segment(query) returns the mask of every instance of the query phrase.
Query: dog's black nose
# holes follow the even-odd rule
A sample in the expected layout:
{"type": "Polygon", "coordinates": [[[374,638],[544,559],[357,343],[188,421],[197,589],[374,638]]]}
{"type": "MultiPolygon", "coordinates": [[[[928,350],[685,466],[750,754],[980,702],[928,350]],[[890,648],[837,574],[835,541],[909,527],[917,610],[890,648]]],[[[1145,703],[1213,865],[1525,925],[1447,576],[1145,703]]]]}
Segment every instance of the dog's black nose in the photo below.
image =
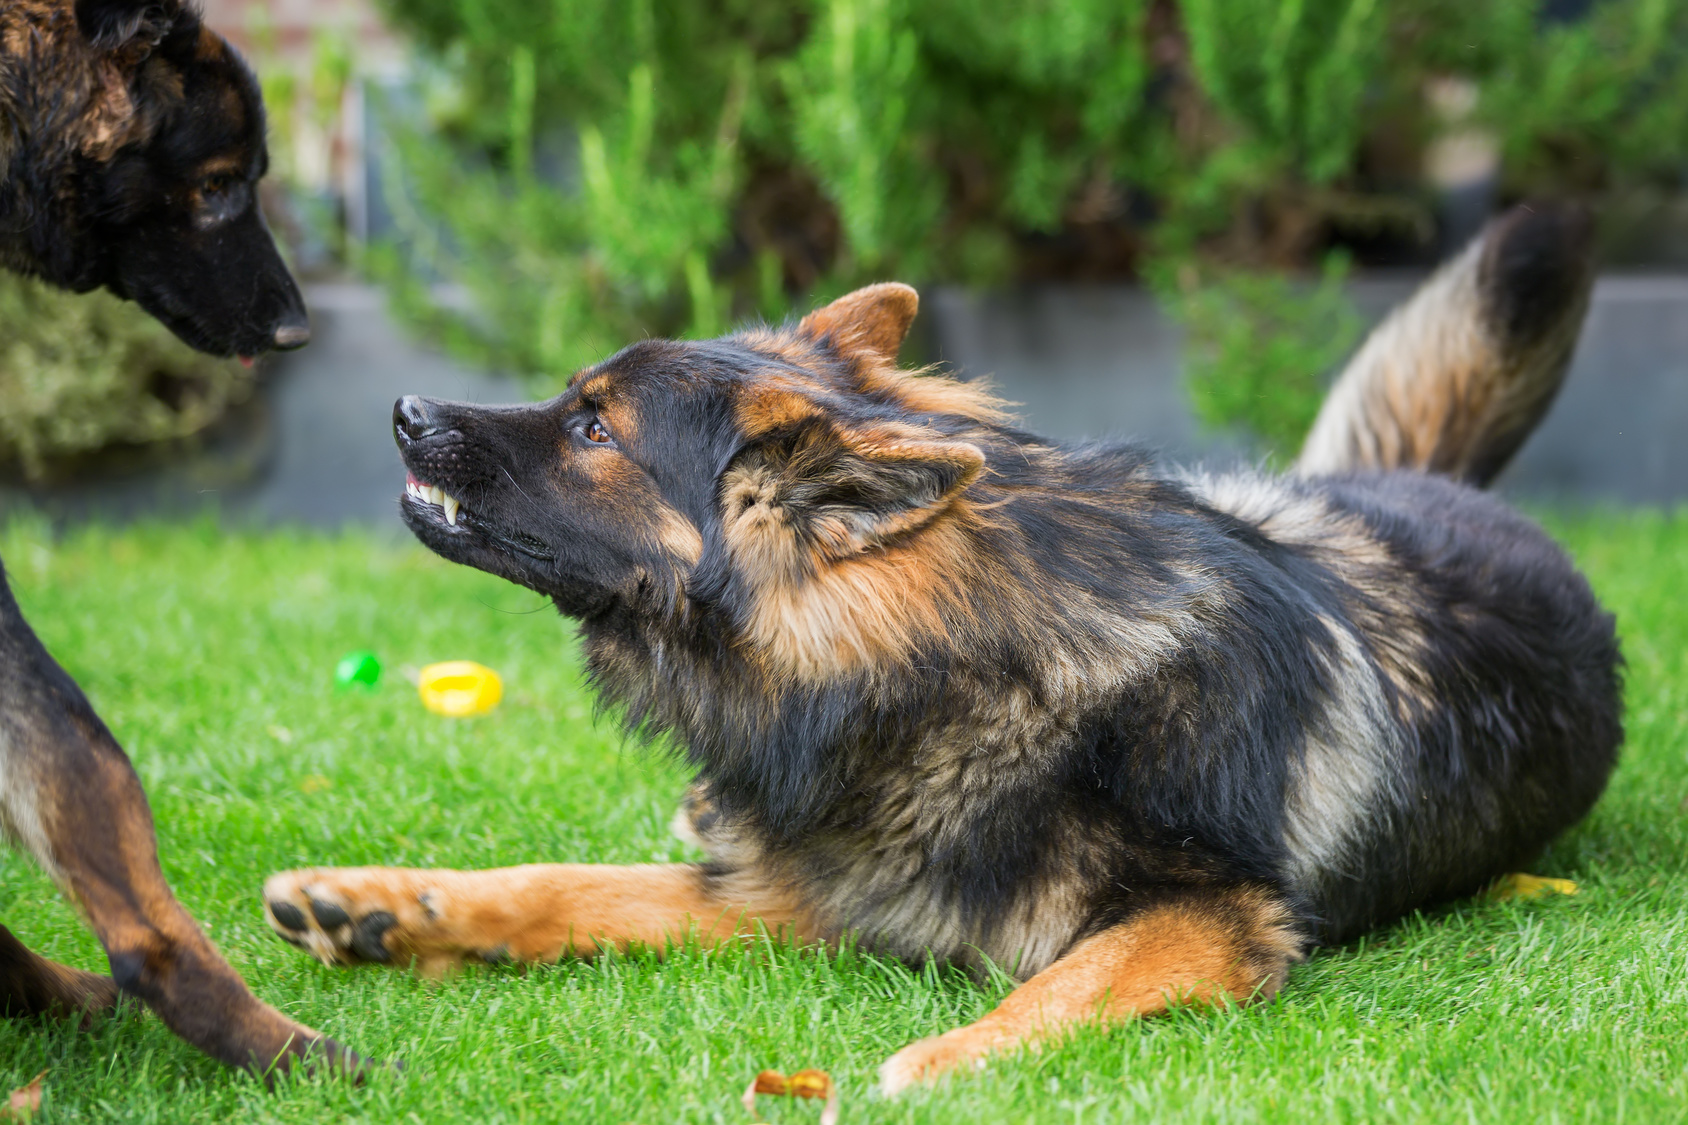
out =
{"type": "Polygon", "coordinates": [[[308,322],[301,312],[297,317],[290,317],[278,324],[273,333],[273,344],[275,349],[284,351],[297,349],[306,345],[312,336],[308,322]]]}
{"type": "Polygon", "coordinates": [[[436,432],[438,427],[434,423],[430,405],[426,399],[415,395],[408,395],[398,399],[394,406],[393,417],[396,438],[400,440],[417,440],[436,432]]]}

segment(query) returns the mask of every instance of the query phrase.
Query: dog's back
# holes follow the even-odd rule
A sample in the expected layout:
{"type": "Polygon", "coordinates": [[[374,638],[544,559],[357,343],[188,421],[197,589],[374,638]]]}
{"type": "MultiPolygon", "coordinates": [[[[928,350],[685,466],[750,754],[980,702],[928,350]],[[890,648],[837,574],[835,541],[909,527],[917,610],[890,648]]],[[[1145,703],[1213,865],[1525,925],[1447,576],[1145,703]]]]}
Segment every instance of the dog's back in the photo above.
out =
{"type": "Polygon", "coordinates": [[[1562,549],[1534,524],[1474,487],[1492,482],[1544,415],[1563,379],[1587,304],[1591,278],[1586,215],[1550,206],[1516,211],[1498,221],[1375,331],[1333,387],[1290,478],[1242,474],[1190,479],[1198,495],[1339,577],[1345,626],[1328,622],[1351,653],[1333,696],[1338,702],[1309,739],[1292,773],[1287,815],[1291,873],[1325,939],[1348,938],[1420,904],[1470,894],[1500,872],[1526,865],[1547,842],[1586,813],[1603,789],[1621,742],[1620,660],[1612,622],[1562,549]]]}
{"type": "Polygon", "coordinates": [[[1320,619],[1334,638],[1327,701],[1290,766],[1284,809],[1284,873],[1321,941],[1343,941],[1416,907],[1473,893],[1497,875],[1527,866],[1547,842],[1586,814],[1603,789],[1621,741],[1618,653],[1612,621],[1564,552],[1542,530],[1487,494],[1426,473],[1361,471],[1299,480],[1241,475],[1193,478],[1191,487],[1214,507],[1244,520],[1290,552],[1335,603],[1320,619]]]}

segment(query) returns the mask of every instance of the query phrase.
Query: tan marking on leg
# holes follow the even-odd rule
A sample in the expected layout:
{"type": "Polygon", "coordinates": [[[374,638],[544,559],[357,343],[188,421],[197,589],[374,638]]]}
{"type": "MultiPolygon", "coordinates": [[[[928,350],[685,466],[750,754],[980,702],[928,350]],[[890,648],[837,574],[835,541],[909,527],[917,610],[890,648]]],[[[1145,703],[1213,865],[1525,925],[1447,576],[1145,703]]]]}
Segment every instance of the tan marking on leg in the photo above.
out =
{"type": "Polygon", "coordinates": [[[365,867],[296,870],[271,876],[265,886],[266,915],[279,934],[330,964],[376,959],[383,949],[395,965],[415,961],[426,975],[436,975],[448,964],[477,958],[551,962],[568,953],[589,955],[608,945],[622,950],[636,943],[660,949],[695,932],[706,945],[756,931],[757,924],[802,935],[797,912],[787,897],[769,890],[728,898],[715,896],[700,868],[688,864],[627,866],[546,864],[477,871],[365,867]],[[277,921],[276,904],[289,904],[307,923],[303,932],[277,921]],[[392,924],[379,927],[380,915],[391,916],[392,924]]]}
{"type": "Polygon", "coordinates": [[[1300,958],[1301,940],[1280,900],[1260,890],[1233,890],[1196,896],[1146,910],[1128,921],[1077,943],[1064,957],[1014,991],[995,1010],[972,1025],[911,1044],[890,1058],[880,1069],[882,1089],[888,1096],[966,1064],[981,1066],[987,1054],[1019,1046],[1034,1045],[1098,1018],[1110,1022],[1163,1012],[1173,1003],[1210,1003],[1224,999],[1245,1002],[1274,995],[1283,984],[1289,963],[1300,958]]]}

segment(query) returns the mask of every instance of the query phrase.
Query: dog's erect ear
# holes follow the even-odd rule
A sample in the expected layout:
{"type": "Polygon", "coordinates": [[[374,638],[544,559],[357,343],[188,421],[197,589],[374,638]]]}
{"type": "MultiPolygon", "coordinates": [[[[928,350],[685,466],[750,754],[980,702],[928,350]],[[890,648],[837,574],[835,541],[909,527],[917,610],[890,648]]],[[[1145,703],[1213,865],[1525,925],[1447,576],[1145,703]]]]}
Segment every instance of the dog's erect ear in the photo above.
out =
{"type": "Polygon", "coordinates": [[[769,459],[779,478],[779,503],[790,511],[824,553],[836,559],[849,557],[921,528],[943,513],[982,471],[986,460],[979,447],[923,428],[892,423],[845,432],[824,423],[806,426],[769,459]]]}
{"type": "Polygon", "coordinates": [[[143,45],[149,49],[163,39],[181,14],[182,6],[180,0],[75,0],[75,15],[78,26],[85,38],[97,49],[111,51],[134,45],[143,45]]]}
{"type": "Polygon", "coordinates": [[[887,281],[856,290],[807,315],[799,324],[799,332],[819,342],[825,340],[841,356],[850,357],[865,353],[895,363],[901,346],[918,311],[919,297],[911,286],[887,281]]]}

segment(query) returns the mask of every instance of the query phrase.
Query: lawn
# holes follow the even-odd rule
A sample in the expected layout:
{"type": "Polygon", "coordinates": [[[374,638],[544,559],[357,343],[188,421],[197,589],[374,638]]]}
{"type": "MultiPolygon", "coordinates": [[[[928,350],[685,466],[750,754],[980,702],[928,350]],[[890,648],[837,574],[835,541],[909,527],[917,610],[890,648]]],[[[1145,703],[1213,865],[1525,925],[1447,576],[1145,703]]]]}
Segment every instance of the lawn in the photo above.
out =
{"type": "MultiPolygon", "coordinates": [[[[1100,1032],[891,1103],[870,1093],[875,1066],[901,1044],[983,1014],[1007,988],[855,954],[761,946],[470,971],[438,986],[386,969],[328,970],[271,937],[257,895],[268,871],[305,864],[497,865],[536,860],[647,861],[687,857],[666,829],[684,774],[667,756],[626,744],[609,721],[595,721],[569,627],[532,594],[377,537],[225,533],[208,524],[52,535],[34,522],[0,528],[0,547],[22,604],[47,644],[83,685],[136,762],[157,816],[164,866],[180,896],[262,998],[369,1054],[408,1063],[360,1088],[321,1076],[290,1080],[273,1090],[200,1056],[135,1007],[91,1030],[0,1020],[0,1094],[46,1069],[44,1121],[350,1121],[813,1122],[815,1103],[764,1102],[752,1119],[737,1098],[759,1068],[825,1067],[842,1083],[845,1122],[1394,1121],[1688,1120],[1688,537],[1686,514],[1603,514],[1552,520],[1618,616],[1629,662],[1627,751],[1607,798],[1535,870],[1579,882],[1580,895],[1522,904],[1463,903],[1415,918],[1298,967],[1279,1001],[1242,1011],[1194,1012],[1100,1032]],[[506,702],[482,720],[447,720],[425,713],[399,669],[450,657],[480,659],[505,675],[506,702]],[[390,671],[373,694],[338,693],[330,683],[335,660],[356,647],[377,649],[390,671]]],[[[47,956],[104,971],[99,947],[27,858],[0,857],[0,920],[47,956]]]]}

